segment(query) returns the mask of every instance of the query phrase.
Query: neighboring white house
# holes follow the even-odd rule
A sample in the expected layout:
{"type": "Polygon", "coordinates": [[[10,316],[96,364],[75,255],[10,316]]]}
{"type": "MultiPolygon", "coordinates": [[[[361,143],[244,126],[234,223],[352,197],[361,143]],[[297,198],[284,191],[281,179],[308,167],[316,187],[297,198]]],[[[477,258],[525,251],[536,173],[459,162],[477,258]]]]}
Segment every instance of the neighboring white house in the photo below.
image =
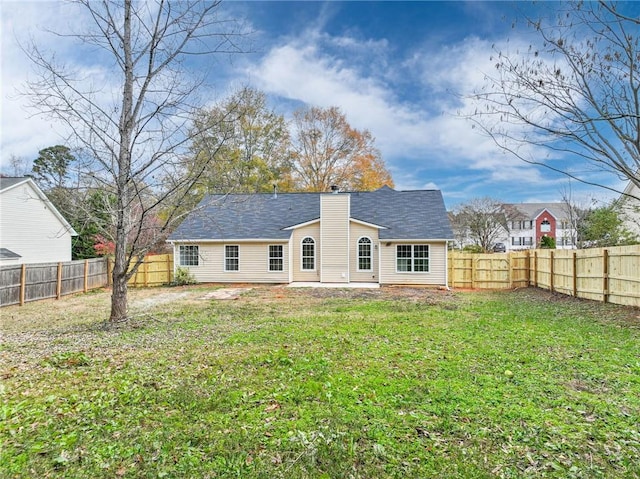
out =
{"type": "Polygon", "coordinates": [[[0,266],[28,263],[64,262],[72,259],[71,244],[72,236],[78,235],[68,222],[57,210],[38,186],[33,179],[26,177],[15,178],[4,177],[0,179],[0,266]]]}
{"type": "Polygon", "coordinates": [[[629,182],[623,193],[617,203],[617,208],[620,214],[620,218],[622,219],[624,228],[638,237],[640,237],[640,188],[630,181],[629,182]]]}
{"type": "MultiPolygon", "coordinates": [[[[508,230],[500,226],[495,235],[494,251],[510,251],[539,248],[544,235],[555,239],[557,249],[576,249],[577,231],[567,205],[563,203],[503,203],[500,208],[506,219],[508,230]]],[[[475,244],[468,231],[459,228],[456,232],[456,247],[461,248],[475,244]]]]}
{"type": "Polygon", "coordinates": [[[205,198],[198,209],[189,215],[169,238],[174,248],[176,266],[188,268],[198,282],[335,283],[359,283],[433,285],[447,285],[447,244],[453,237],[441,192],[436,190],[399,191],[384,186],[376,191],[341,193],[301,193],[234,195],[214,195],[205,198]]]}

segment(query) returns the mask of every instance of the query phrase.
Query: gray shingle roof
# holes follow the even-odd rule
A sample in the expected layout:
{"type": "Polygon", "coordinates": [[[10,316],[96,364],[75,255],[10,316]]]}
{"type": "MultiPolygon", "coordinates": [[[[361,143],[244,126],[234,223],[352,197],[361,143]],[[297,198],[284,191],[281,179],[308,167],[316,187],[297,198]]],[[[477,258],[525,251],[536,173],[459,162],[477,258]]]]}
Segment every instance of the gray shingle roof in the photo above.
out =
{"type": "Polygon", "coordinates": [[[28,177],[0,177],[0,191],[4,190],[22,182],[28,180],[28,177]]]}
{"type": "Polygon", "coordinates": [[[563,220],[569,217],[566,203],[515,203],[513,204],[504,204],[504,206],[508,208],[510,216],[514,219],[520,219],[531,220],[535,218],[546,209],[558,220],[563,220]]]}
{"type": "MultiPolygon", "coordinates": [[[[169,240],[213,240],[288,239],[292,232],[284,228],[316,220],[320,218],[320,196],[327,193],[278,193],[277,197],[271,194],[237,195],[212,195],[205,198],[195,212],[191,213],[169,238],[169,240]]],[[[386,186],[372,192],[351,192],[351,218],[384,227],[379,233],[380,239],[441,239],[452,239],[453,235],[441,192],[436,190],[396,191],[386,186]]]]}
{"type": "Polygon", "coordinates": [[[18,259],[22,257],[22,256],[6,248],[0,248],[0,259],[18,259]]]}

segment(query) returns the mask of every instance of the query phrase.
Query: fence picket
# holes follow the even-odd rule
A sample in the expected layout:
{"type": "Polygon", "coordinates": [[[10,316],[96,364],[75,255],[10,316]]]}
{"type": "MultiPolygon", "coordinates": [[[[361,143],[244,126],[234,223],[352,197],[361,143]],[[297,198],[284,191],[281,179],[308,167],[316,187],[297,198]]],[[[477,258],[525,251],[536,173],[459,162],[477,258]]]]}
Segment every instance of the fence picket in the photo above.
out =
{"type": "Polygon", "coordinates": [[[449,252],[449,286],[455,288],[496,289],[505,289],[521,287],[529,285],[576,297],[625,305],[640,306],[640,245],[580,250],[537,250],[518,252],[491,254],[476,254],[456,252],[449,252]],[[490,264],[481,268],[472,268],[470,276],[468,264],[474,265],[481,261],[490,264]],[[508,275],[505,281],[503,268],[497,267],[506,260],[508,264],[508,275]]]}

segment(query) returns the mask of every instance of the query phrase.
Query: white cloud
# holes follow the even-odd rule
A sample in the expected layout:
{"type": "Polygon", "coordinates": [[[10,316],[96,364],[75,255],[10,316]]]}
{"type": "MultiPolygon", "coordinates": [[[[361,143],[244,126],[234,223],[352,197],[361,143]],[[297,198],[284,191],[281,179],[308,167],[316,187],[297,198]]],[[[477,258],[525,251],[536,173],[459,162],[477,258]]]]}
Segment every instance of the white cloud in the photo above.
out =
{"type": "Polygon", "coordinates": [[[457,114],[457,110],[466,104],[453,92],[468,93],[482,84],[485,69],[490,68],[491,44],[475,37],[435,52],[417,52],[404,62],[388,62],[390,71],[371,69],[365,62],[372,57],[370,49],[375,48],[376,66],[385,65],[385,56],[390,55],[386,40],[360,40],[343,36],[332,39],[314,29],[296,38],[288,38],[272,48],[257,64],[248,67],[247,74],[254,79],[257,87],[270,93],[308,104],[325,107],[337,105],[342,109],[353,126],[371,131],[399,186],[409,188],[421,188],[424,183],[414,175],[397,175],[400,170],[448,167],[456,165],[489,172],[491,181],[509,181],[514,175],[540,182],[541,176],[534,167],[505,157],[490,138],[482,136],[457,114]],[[414,86],[425,90],[420,102],[409,102],[401,97],[387,79],[403,75],[416,75],[414,86]],[[348,53],[326,48],[327,44],[348,46],[348,53]]]}
{"type": "MultiPolygon", "coordinates": [[[[69,9],[75,7],[59,2],[33,2],[0,2],[2,74],[0,88],[2,95],[0,103],[0,169],[4,169],[11,154],[33,160],[40,149],[62,142],[65,135],[64,127],[41,116],[36,116],[34,111],[27,109],[27,99],[19,93],[24,90],[27,79],[33,76],[33,66],[21,46],[27,47],[31,41],[52,47],[52,38],[44,29],[59,30],[67,28],[70,18],[78,19],[77,11],[71,13],[69,9]]],[[[64,38],[54,37],[56,58],[65,58],[70,51],[70,43],[64,38]]]]}

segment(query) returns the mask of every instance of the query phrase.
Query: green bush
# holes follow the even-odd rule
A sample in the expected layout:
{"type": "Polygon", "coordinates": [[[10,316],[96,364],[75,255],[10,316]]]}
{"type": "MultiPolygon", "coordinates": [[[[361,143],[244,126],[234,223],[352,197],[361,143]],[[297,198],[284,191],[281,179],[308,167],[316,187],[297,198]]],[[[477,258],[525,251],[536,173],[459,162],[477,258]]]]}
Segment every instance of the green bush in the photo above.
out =
{"type": "Polygon", "coordinates": [[[540,248],[545,249],[556,249],[556,242],[554,238],[552,237],[547,236],[543,236],[541,239],[540,244],[540,248]]]}
{"type": "Polygon", "coordinates": [[[177,286],[195,284],[196,282],[195,278],[188,268],[178,267],[175,271],[173,280],[171,284],[177,286]]]}

